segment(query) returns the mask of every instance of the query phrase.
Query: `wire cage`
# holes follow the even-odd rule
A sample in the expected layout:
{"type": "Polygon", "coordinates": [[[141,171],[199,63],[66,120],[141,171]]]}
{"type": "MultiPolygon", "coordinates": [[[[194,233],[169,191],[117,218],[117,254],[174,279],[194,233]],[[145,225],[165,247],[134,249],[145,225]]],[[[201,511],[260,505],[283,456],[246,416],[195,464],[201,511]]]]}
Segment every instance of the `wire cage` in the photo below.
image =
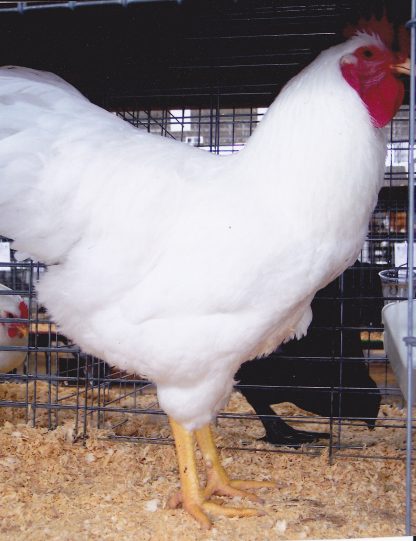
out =
{"type": "MultiPolygon", "coordinates": [[[[254,410],[239,404],[220,414],[218,423],[244,423],[249,433],[251,425],[260,418],[268,441],[274,443],[276,451],[315,453],[328,446],[331,457],[335,452],[356,456],[373,456],[366,432],[375,425],[405,432],[405,419],[396,413],[402,404],[402,397],[383,350],[381,314],[383,299],[379,271],[397,265],[398,249],[405,241],[406,215],[405,187],[408,145],[405,134],[408,129],[408,107],[401,110],[388,128],[389,150],[386,162],[385,183],[371,221],[367,240],[357,263],[317,296],[313,306],[316,316],[307,340],[289,344],[266,359],[246,364],[237,374],[239,396],[243,395],[254,410]],[[276,412],[270,405],[282,403],[286,406],[276,412]],[[293,409],[288,403],[296,404],[301,409],[293,409]]],[[[11,290],[2,294],[20,295],[29,306],[29,337],[26,361],[10,373],[2,374],[3,388],[0,416],[18,415],[33,425],[53,428],[72,419],[76,434],[85,438],[93,427],[111,430],[111,437],[159,443],[169,443],[169,437],[160,436],[160,423],[147,422],[165,416],[158,406],[154,386],[137,375],[119,372],[100,360],[84,353],[57,329],[44,307],[38,305],[35,290],[40,274],[47,271],[41,263],[16,261],[7,238],[1,245],[12,256],[1,264],[0,281],[11,290]]],[[[136,127],[220,154],[238,153],[266,112],[266,108],[224,108],[218,107],[153,110],[118,110],[113,112],[136,127]]],[[[260,444],[253,445],[253,438],[248,438],[240,447],[259,450],[260,444]]],[[[402,447],[397,449],[397,458],[405,453],[402,447]]]]}
{"type": "MultiPolygon", "coordinates": [[[[314,318],[307,337],[299,342],[290,342],[268,357],[244,365],[236,375],[236,386],[229,405],[219,414],[217,423],[228,430],[245,434],[233,448],[254,452],[299,453],[317,455],[327,450],[330,461],[340,458],[385,459],[374,446],[381,433],[392,434],[388,459],[404,460],[406,452],[406,420],[403,396],[383,348],[383,328],[381,312],[385,303],[397,300],[396,296],[383,290],[379,272],[407,264],[407,237],[409,226],[413,229],[413,216],[408,215],[409,106],[404,105],[386,128],[388,147],[383,186],[369,225],[367,239],[355,264],[318,294],[313,303],[314,318]]],[[[36,283],[47,268],[40,262],[34,262],[15,253],[10,239],[0,237],[0,283],[9,289],[0,289],[0,295],[21,299],[28,306],[27,317],[17,321],[28,327],[27,343],[17,346],[0,345],[0,354],[19,351],[24,354],[19,365],[7,371],[0,365],[0,421],[22,420],[33,426],[51,429],[67,424],[72,426],[74,438],[86,438],[97,429],[103,430],[100,436],[113,439],[159,444],[173,444],[164,414],[159,407],[154,385],[140,375],[122,372],[83,351],[58,329],[43,306],[36,299],[36,283]]],[[[241,87],[235,92],[237,105],[232,105],[234,89],[212,85],[207,91],[209,99],[201,88],[186,92],[178,100],[178,89],[164,91],[159,107],[146,107],[134,102],[148,102],[147,94],[127,105],[115,94],[102,96],[96,100],[125,121],[140,129],[198,147],[203,151],[224,155],[239,152],[267,111],[268,90],[253,90],[253,86],[241,87]]],[[[307,60],[312,51],[298,46],[293,51],[294,58],[307,60]]],[[[26,11],[29,3],[10,2],[6,7],[12,11],[26,11]]],[[[98,2],[56,2],[66,9],[81,3],[85,9],[98,2]]],[[[314,21],[324,15],[329,19],[334,15],[329,6],[315,12],[314,21]]],[[[0,324],[17,322],[7,314],[0,314],[0,324]]],[[[327,40],[329,35],[317,34],[320,40],[327,40]]],[[[282,16],[277,7],[269,13],[282,16]]],[[[188,73],[194,66],[181,66],[188,73]]],[[[295,65],[284,67],[289,72],[295,65]]]]}

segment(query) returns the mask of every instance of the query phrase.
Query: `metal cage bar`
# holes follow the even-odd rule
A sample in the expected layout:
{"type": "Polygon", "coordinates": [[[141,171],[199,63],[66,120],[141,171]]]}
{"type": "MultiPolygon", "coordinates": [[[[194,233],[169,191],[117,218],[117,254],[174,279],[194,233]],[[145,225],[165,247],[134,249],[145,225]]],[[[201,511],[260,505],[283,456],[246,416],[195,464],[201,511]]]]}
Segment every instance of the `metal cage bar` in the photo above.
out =
{"type": "Polygon", "coordinates": [[[144,3],[169,2],[173,2],[180,4],[182,0],[74,0],[70,1],[32,2],[23,1],[17,2],[2,2],[8,6],[0,6],[0,13],[18,13],[23,14],[27,12],[34,11],[56,9],[67,9],[72,10],[83,7],[92,7],[115,6],[127,7],[128,5],[144,3]]]}
{"type": "MultiPolygon", "coordinates": [[[[411,535],[412,509],[412,439],[413,378],[413,354],[416,343],[413,326],[414,315],[413,294],[413,285],[414,279],[413,272],[409,272],[408,275],[409,284],[408,289],[408,314],[407,337],[404,339],[407,346],[407,386],[408,392],[406,438],[406,516],[405,527],[406,535],[411,535]]],[[[414,269],[414,214],[415,210],[414,195],[414,154],[415,132],[415,102],[416,94],[415,77],[416,15],[416,0],[412,0],[411,5],[411,21],[407,24],[410,26],[411,40],[410,104],[409,115],[409,131],[408,200],[408,268],[414,269]]]]}

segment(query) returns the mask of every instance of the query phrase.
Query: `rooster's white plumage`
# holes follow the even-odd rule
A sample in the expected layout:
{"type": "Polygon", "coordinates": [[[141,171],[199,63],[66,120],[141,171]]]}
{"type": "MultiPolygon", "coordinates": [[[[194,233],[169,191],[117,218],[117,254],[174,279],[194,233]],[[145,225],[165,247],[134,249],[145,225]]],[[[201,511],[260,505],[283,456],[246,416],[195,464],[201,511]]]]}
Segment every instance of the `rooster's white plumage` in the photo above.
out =
{"type": "MultiPolygon", "coordinates": [[[[64,332],[87,351],[121,368],[144,374],[156,383],[160,404],[171,418],[177,441],[194,431],[208,465],[217,465],[207,484],[224,475],[213,452],[205,426],[225,403],[232,388],[234,374],[242,362],[275,349],[283,340],[305,334],[311,319],[310,302],[316,292],[354,262],[362,246],[383,176],[386,144],[377,116],[348,71],[360,65],[362,48],[393,56],[378,36],[363,32],[324,52],[284,88],[241,153],[227,157],[212,155],[178,142],[145,133],[92,104],[75,89],[53,74],[9,66],[0,70],[0,233],[16,240],[14,247],[50,265],[38,286],[38,294],[64,332]]],[[[189,488],[182,470],[182,499],[186,508],[206,527],[210,524],[203,511],[219,511],[205,498],[214,492],[233,494],[244,485],[225,479],[230,492],[211,487],[205,493],[189,488]],[[197,494],[190,502],[189,489],[197,494]]]]}

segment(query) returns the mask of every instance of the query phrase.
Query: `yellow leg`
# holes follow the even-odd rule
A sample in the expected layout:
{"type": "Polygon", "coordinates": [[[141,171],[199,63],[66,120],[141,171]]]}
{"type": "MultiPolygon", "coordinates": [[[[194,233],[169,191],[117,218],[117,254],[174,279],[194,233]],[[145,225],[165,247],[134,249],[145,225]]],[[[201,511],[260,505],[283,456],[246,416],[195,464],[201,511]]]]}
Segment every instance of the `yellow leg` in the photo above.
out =
{"type": "Polygon", "coordinates": [[[181,503],[186,511],[194,517],[205,530],[211,527],[211,522],[206,513],[207,512],[229,516],[254,516],[264,514],[256,509],[226,507],[209,501],[200,487],[199,482],[196,465],[194,444],[195,444],[194,436],[193,432],[189,432],[178,423],[171,418],[169,420],[175,441],[178,461],[181,485],[181,493],[171,499],[169,503],[171,507],[176,507],[181,503]]]}
{"type": "MultiPolygon", "coordinates": [[[[182,492],[182,503],[184,508],[206,529],[210,528],[211,524],[209,519],[202,509],[203,497],[198,478],[194,450],[194,440],[193,433],[188,431],[170,417],[170,423],[175,442],[177,454],[182,492]]],[[[176,506],[180,501],[171,501],[171,505],[176,506]]]]}
{"type": "Polygon", "coordinates": [[[210,425],[206,425],[195,432],[198,445],[202,453],[207,471],[207,484],[204,493],[207,498],[214,494],[229,496],[242,496],[252,501],[263,502],[263,500],[256,495],[242,489],[247,489],[267,487],[276,488],[276,483],[268,481],[231,480],[228,476],[220,461],[210,425]]]}

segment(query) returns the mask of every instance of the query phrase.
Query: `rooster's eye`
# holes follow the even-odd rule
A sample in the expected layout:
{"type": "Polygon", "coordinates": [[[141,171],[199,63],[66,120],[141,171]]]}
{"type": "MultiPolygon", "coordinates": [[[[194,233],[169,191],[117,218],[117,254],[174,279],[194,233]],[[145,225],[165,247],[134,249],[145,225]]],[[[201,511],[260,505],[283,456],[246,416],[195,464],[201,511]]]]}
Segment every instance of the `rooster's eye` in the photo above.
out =
{"type": "Polygon", "coordinates": [[[363,56],[367,58],[372,58],[373,56],[373,52],[369,49],[365,49],[363,52],[363,56]]]}

